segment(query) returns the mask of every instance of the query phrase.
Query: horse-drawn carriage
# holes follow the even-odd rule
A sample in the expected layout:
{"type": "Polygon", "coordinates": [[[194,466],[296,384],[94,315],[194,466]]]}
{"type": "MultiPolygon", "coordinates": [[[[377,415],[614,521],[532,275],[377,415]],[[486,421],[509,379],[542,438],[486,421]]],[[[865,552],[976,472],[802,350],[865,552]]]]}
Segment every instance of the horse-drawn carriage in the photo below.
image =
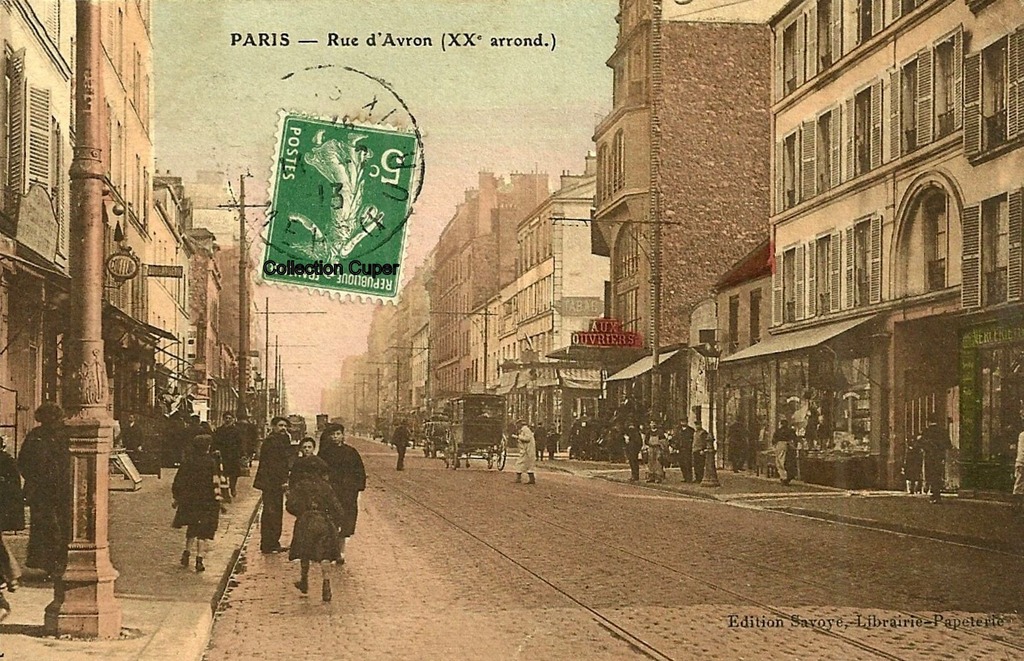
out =
{"type": "Polygon", "coordinates": [[[461,465],[468,468],[470,459],[486,460],[488,468],[504,469],[507,457],[506,441],[504,436],[505,406],[504,396],[476,394],[462,396],[452,402],[451,424],[445,449],[445,465],[456,470],[461,465]]]}

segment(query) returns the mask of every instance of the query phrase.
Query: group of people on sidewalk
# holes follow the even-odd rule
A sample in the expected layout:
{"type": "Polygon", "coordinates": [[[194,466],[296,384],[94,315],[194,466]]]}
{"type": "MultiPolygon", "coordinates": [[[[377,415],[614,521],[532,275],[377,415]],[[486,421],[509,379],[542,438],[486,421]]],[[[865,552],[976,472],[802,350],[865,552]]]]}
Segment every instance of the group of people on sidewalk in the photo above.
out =
{"type": "Polygon", "coordinates": [[[952,446],[948,432],[940,426],[938,417],[932,413],[924,430],[917,436],[910,438],[907,442],[902,471],[908,493],[913,494],[929,493],[929,502],[939,503],[945,480],[945,461],[947,452],[952,446]]]}
{"type": "MultiPolygon", "coordinates": [[[[308,593],[308,569],[313,562],[320,567],[323,581],[322,596],[324,601],[331,601],[329,566],[344,563],[347,539],[354,534],[358,512],[358,495],[367,486],[365,469],[359,452],[345,442],[344,426],[329,423],[321,433],[319,445],[310,437],[303,438],[297,453],[292,445],[287,417],[274,417],[271,422],[271,430],[260,445],[258,466],[252,487],[263,492],[260,525],[260,551],[266,555],[289,551],[289,560],[299,560],[301,569],[300,579],[295,585],[304,594],[308,593]],[[296,518],[290,548],[280,545],[285,509],[296,518]]],[[[188,566],[194,543],[196,572],[204,571],[203,554],[205,545],[215,537],[220,513],[226,511],[224,502],[237,495],[237,481],[249,461],[232,415],[226,414],[224,423],[213,435],[201,434],[193,438],[172,486],[173,504],[176,509],[173,527],[186,529],[186,546],[181,557],[181,566],[188,566]]]]}

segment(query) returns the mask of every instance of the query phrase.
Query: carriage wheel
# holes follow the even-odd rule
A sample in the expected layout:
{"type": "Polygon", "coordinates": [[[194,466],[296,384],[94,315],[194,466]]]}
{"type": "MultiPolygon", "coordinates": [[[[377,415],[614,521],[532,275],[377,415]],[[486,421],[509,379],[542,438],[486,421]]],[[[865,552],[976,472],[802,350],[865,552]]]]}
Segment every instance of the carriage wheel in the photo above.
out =
{"type": "Polygon", "coordinates": [[[488,470],[492,469],[494,466],[496,453],[492,450],[487,453],[487,466],[488,470]]]}
{"type": "Polygon", "coordinates": [[[497,463],[498,461],[498,470],[503,471],[506,465],[507,455],[507,451],[505,447],[501,447],[498,452],[497,463]]]}

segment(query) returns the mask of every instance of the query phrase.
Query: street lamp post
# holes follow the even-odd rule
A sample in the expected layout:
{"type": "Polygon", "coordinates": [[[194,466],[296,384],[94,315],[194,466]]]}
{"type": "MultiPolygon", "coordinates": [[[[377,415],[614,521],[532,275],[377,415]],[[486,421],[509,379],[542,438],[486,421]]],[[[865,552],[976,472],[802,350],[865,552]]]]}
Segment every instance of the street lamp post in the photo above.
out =
{"type": "Polygon", "coordinates": [[[118,638],[121,628],[121,609],[114,595],[114,582],[118,575],[110,560],[108,537],[109,511],[109,460],[113,442],[113,424],[108,406],[109,394],[102,334],[104,231],[102,210],[105,180],[100,148],[104,123],[100,30],[100,8],[98,0],[76,0],[76,64],[75,111],[76,143],[70,171],[71,203],[70,259],[72,296],[64,366],[68,386],[65,392],[71,459],[71,512],[66,565],[54,584],[54,600],[45,608],[44,629],[51,635],[97,638],[118,638]]]}
{"type": "Polygon", "coordinates": [[[718,487],[720,483],[717,475],[715,443],[716,435],[716,412],[715,393],[717,374],[721,352],[716,346],[705,344],[694,349],[705,358],[707,374],[706,374],[709,398],[709,416],[708,427],[712,442],[711,447],[705,449],[705,467],[704,476],[701,482],[701,486],[718,487]]]}

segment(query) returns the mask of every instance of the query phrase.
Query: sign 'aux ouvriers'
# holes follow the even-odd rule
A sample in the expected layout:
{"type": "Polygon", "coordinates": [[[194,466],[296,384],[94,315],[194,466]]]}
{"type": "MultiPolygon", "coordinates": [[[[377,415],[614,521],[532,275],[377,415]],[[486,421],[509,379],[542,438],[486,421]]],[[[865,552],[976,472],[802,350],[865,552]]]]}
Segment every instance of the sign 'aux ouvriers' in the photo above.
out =
{"type": "Polygon", "coordinates": [[[571,344],[579,346],[606,347],[628,347],[643,348],[643,337],[639,332],[623,330],[622,320],[608,318],[591,319],[589,331],[574,331],[571,336],[571,344]]]}

